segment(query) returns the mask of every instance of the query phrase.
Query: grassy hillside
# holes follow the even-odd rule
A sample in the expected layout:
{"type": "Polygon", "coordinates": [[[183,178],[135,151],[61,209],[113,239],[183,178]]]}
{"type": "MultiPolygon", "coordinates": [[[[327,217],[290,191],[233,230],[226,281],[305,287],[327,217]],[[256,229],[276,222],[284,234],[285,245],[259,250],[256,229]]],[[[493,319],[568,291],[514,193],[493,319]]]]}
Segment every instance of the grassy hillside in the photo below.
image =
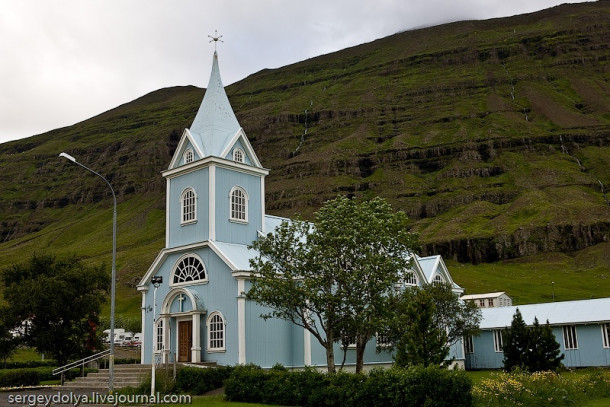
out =
{"type": "MultiPolygon", "coordinates": [[[[448,261],[458,283],[471,292],[506,290],[520,302],[549,300],[551,280],[559,299],[589,298],[610,293],[610,198],[606,193],[610,180],[610,1],[561,6],[528,15],[482,21],[466,21],[406,32],[274,70],[264,70],[226,88],[239,120],[265,167],[272,169],[266,186],[267,210],[270,214],[310,216],[325,200],[342,193],[362,199],[380,195],[408,214],[422,239],[422,254],[441,253],[448,261]]],[[[189,127],[205,91],[192,87],[178,87],[160,90],[78,124],[0,146],[0,267],[26,259],[32,251],[50,251],[60,254],[77,253],[92,262],[110,262],[111,236],[111,201],[108,189],[100,180],[56,157],[63,150],[107,176],[119,195],[118,262],[121,312],[137,315],[139,300],[133,287],[164,244],[165,184],[159,172],[167,167],[184,127],[189,127]]]]}

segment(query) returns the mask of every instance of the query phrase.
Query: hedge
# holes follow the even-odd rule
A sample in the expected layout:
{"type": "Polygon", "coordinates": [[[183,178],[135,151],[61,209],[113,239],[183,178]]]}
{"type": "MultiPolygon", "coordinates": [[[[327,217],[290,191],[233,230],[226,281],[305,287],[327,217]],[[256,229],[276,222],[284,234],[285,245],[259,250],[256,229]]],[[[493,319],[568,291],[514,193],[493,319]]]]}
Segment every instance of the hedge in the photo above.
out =
{"type": "Polygon", "coordinates": [[[404,406],[472,406],[471,381],[463,371],[451,371],[433,367],[411,367],[406,369],[394,368],[388,370],[376,369],[367,374],[352,374],[346,373],[328,374],[312,369],[294,372],[289,372],[283,369],[262,370],[258,366],[237,366],[225,384],[225,395],[230,401],[303,406],[377,406],[381,407],[404,406]]]}
{"type": "Polygon", "coordinates": [[[35,368],[33,369],[14,369],[0,370],[0,387],[32,386],[40,384],[40,372],[35,368]]]}
{"type": "Polygon", "coordinates": [[[234,369],[233,367],[198,368],[196,367],[182,367],[177,371],[175,388],[178,392],[182,392],[196,395],[200,395],[212,390],[217,389],[223,386],[224,382],[231,374],[234,369]]]}

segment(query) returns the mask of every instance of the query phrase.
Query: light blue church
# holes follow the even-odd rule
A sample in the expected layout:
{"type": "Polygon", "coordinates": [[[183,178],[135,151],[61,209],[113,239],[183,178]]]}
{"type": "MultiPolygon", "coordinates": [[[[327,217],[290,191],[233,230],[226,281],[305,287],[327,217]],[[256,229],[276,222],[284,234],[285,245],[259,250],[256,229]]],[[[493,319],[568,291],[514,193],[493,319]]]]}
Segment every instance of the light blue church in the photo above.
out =
{"type": "MultiPolygon", "coordinates": [[[[266,368],[280,363],[287,367],[326,366],[325,351],[307,331],[287,321],[272,319],[265,321],[259,316],[268,311],[244,297],[250,286],[249,259],[256,255],[246,247],[259,236],[273,231],[285,219],[265,214],[265,177],[270,172],[262,166],[238,121],[229,102],[220,77],[217,52],[215,52],[210,80],[201,105],[190,129],[185,129],[168,169],[161,174],[166,180],[166,238],[165,245],[138,285],[142,298],[142,363],[151,363],[153,351],[162,362],[217,362],[220,366],[253,363],[266,368]],[[154,277],[162,277],[163,281],[156,290],[156,305],[153,299],[155,289],[150,279],[154,277]]],[[[433,256],[422,258],[415,256],[412,277],[408,284],[418,285],[440,281],[451,283],[456,293],[464,292],[453,281],[441,257],[433,256]]],[[[376,353],[376,343],[371,343],[365,356],[365,365],[388,365],[393,362],[390,352],[376,353]]],[[[452,355],[461,366],[464,362],[464,350],[461,342],[452,347],[452,355]]],[[[348,348],[347,365],[355,363],[355,351],[348,348]]]]}

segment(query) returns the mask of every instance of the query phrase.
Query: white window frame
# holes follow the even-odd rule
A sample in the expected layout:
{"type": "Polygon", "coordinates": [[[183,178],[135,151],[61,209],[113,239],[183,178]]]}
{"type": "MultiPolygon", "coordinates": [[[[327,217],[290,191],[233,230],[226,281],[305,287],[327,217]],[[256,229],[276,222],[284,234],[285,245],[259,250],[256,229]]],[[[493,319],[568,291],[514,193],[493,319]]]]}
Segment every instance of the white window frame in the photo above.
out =
{"type": "Polygon", "coordinates": [[[381,348],[392,347],[393,343],[389,340],[388,340],[386,336],[377,333],[375,337],[376,339],[376,347],[381,348]]]}
{"type": "Polygon", "coordinates": [[[503,339],[502,330],[498,329],[499,330],[493,330],[494,351],[497,353],[502,353],[503,351],[503,339]]]}
{"type": "Polygon", "coordinates": [[[418,284],[418,280],[416,275],[414,271],[410,271],[406,272],[404,280],[405,285],[411,286],[415,286],[418,284]]]}
{"type": "Polygon", "coordinates": [[[238,147],[233,150],[233,160],[240,163],[245,163],[245,154],[244,150],[238,147]]]}
{"type": "Polygon", "coordinates": [[[443,277],[439,274],[437,273],[434,278],[433,283],[443,283],[445,282],[443,277]]]}
{"type": "Polygon", "coordinates": [[[194,160],[194,154],[193,150],[189,148],[190,149],[185,150],[184,155],[183,153],[184,164],[189,164],[193,162],[194,160]]]}
{"type": "Polygon", "coordinates": [[[564,350],[574,350],[578,349],[578,343],[576,325],[562,325],[562,330],[564,342],[564,350]]]}
{"type": "MultiPolygon", "coordinates": [[[[230,190],[229,197],[229,212],[230,218],[229,216],[230,221],[234,222],[243,223],[248,223],[248,209],[249,199],[248,195],[246,191],[243,187],[239,186],[235,186],[230,190]],[[234,216],[235,214],[242,213],[242,211],[238,212],[234,210],[234,195],[238,191],[242,193],[244,202],[243,203],[244,208],[243,211],[243,218],[234,216]]],[[[240,203],[235,203],[238,205],[240,203]]]]}
{"type": "Polygon", "coordinates": [[[209,316],[206,321],[207,333],[207,352],[212,353],[225,352],[227,339],[226,338],[226,321],[222,313],[218,311],[213,311],[209,316]],[[221,338],[212,336],[219,333],[220,333],[221,338]],[[222,341],[221,346],[217,346],[219,345],[218,341],[222,341]],[[220,327],[220,330],[216,329],[213,330],[213,328],[217,328],[220,327]],[[218,323],[218,317],[220,320],[218,323]]]}
{"type": "Polygon", "coordinates": [[[604,348],[610,348],[610,324],[608,323],[604,323],[606,324],[601,324],[603,349],[604,348]]]}
{"type": "Polygon", "coordinates": [[[483,308],[487,307],[485,305],[485,301],[484,299],[480,299],[479,298],[478,303],[479,308],[483,308]]]}
{"type": "Polygon", "coordinates": [[[179,258],[174,265],[170,277],[170,287],[177,287],[187,285],[204,284],[208,284],[208,273],[205,264],[201,258],[197,255],[193,253],[187,253],[179,258]],[[200,263],[203,268],[204,277],[196,280],[185,281],[179,282],[174,282],[178,269],[182,262],[190,258],[194,259],[200,263]]]}
{"type": "Polygon", "coordinates": [[[494,299],[492,298],[488,298],[488,307],[494,307],[494,299]]]}
{"type": "Polygon", "coordinates": [[[164,327],[163,318],[158,318],[158,319],[155,324],[155,330],[154,345],[155,353],[161,353],[164,349],[164,327]]]}
{"type": "Polygon", "coordinates": [[[197,222],[197,195],[195,190],[191,187],[186,187],[182,192],[180,198],[180,206],[181,210],[180,213],[180,217],[181,225],[187,225],[192,224],[197,222]],[[192,198],[188,199],[193,201],[186,202],[187,197],[185,196],[189,193],[193,194],[192,198]],[[184,218],[188,215],[190,215],[187,220],[184,218]],[[188,204],[188,213],[186,210],[188,204]]]}
{"type": "Polygon", "coordinates": [[[464,352],[467,354],[473,354],[474,352],[474,344],[473,337],[472,335],[468,335],[464,337],[464,352]]]}

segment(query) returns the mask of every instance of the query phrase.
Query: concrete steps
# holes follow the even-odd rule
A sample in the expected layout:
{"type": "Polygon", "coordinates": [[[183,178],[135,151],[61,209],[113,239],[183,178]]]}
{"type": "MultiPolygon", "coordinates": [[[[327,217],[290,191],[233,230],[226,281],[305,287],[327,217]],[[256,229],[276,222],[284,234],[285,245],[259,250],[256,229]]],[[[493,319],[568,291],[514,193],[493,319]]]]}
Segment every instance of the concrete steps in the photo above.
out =
{"type": "MultiPolygon", "coordinates": [[[[140,385],[144,379],[150,375],[151,369],[150,365],[131,364],[129,365],[114,365],[114,376],[113,385],[115,389],[130,387],[136,387],[140,385]]],[[[95,391],[102,390],[107,392],[109,384],[109,369],[101,369],[96,373],[90,373],[85,377],[78,377],[69,382],[65,382],[61,389],[64,390],[86,390],[95,391]]]]}

